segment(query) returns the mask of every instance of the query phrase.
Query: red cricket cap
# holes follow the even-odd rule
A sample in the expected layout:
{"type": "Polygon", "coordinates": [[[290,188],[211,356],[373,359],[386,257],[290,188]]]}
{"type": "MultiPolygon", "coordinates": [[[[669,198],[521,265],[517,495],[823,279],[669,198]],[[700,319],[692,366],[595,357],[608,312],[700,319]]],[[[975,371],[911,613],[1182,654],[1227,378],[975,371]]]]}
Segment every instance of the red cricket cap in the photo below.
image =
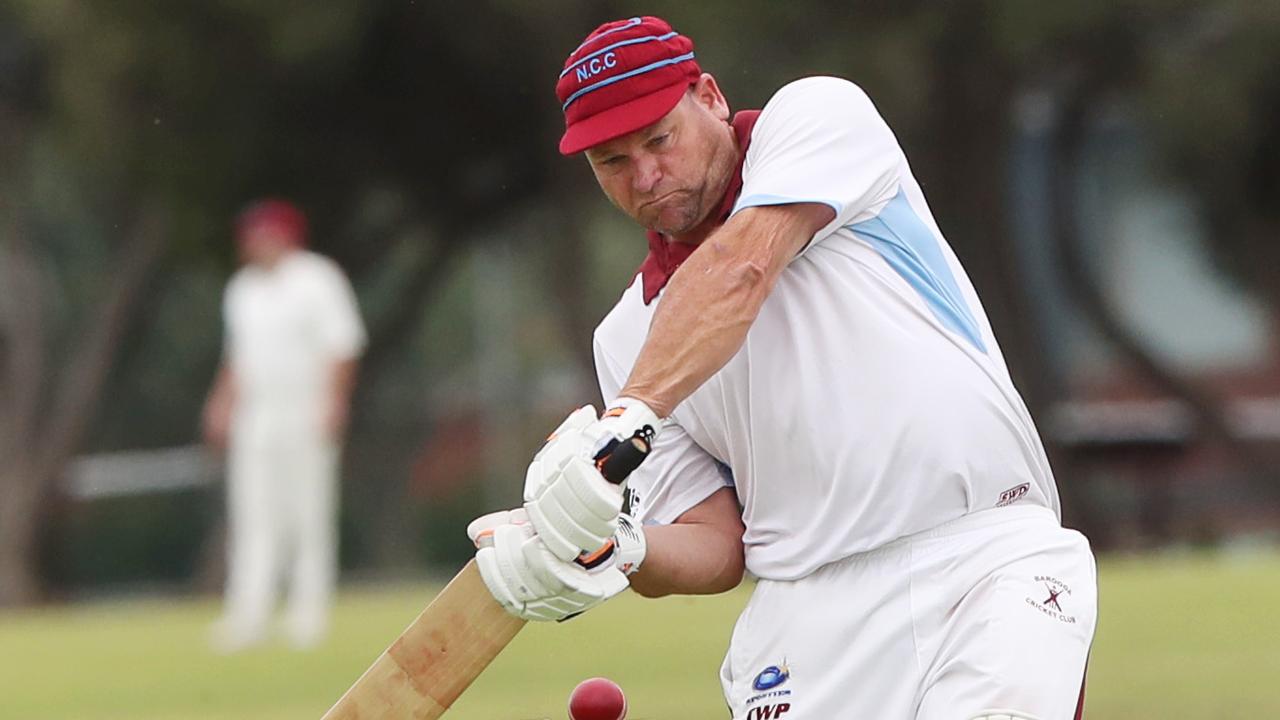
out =
{"type": "Polygon", "coordinates": [[[308,224],[305,214],[293,204],[279,199],[264,199],[249,206],[238,215],[235,224],[237,242],[244,243],[251,232],[263,228],[270,228],[287,237],[298,246],[305,246],[308,224]]]}
{"type": "Polygon", "coordinates": [[[558,146],[561,154],[570,155],[653,124],[674,108],[688,87],[699,78],[702,72],[694,57],[692,40],[672,30],[667,22],[657,17],[645,16],[611,22],[598,27],[568,57],[555,88],[565,114],[566,130],[558,146]]]}

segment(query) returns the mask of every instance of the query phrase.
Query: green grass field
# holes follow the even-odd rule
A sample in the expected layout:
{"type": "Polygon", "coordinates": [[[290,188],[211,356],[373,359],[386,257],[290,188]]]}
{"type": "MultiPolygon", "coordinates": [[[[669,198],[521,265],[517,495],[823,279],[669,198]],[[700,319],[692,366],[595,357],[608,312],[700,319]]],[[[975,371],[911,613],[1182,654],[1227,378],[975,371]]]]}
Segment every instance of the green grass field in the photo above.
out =
{"type": "MultiPolygon", "coordinates": [[[[394,589],[347,591],[340,600],[333,637],[322,649],[301,655],[276,646],[231,657],[216,656],[206,648],[206,631],[217,609],[211,600],[99,603],[0,615],[0,719],[15,720],[305,720],[317,718],[432,596],[432,587],[403,587],[394,589]]],[[[1102,618],[1090,667],[1088,715],[1092,720],[1280,718],[1280,554],[1239,557],[1169,556],[1105,560],[1101,566],[1102,618]]],[[[732,624],[746,597],[746,588],[718,598],[647,601],[627,595],[563,626],[530,625],[449,713],[451,720],[563,720],[566,695],[580,679],[598,674],[619,680],[630,696],[633,720],[725,718],[715,673],[732,624]]]]}

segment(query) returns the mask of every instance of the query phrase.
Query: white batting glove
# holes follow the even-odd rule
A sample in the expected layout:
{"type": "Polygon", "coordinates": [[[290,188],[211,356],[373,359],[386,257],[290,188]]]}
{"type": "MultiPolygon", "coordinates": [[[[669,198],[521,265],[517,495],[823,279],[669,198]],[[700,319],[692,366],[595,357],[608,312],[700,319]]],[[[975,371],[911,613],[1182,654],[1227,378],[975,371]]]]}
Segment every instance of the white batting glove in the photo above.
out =
{"type": "Polygon", "coordinates": [[[592,405],[585,405],[572,412],[548,437],[543,447],[536,453],[527,470],[524,491],[525,501],[535,498],[556,475],[560,467],[571,457],[589,455],[592,443],[584,431],[598,420],[598,413],[592,405]]]}
{"type": "Polygon", "coordinates": [[[637,567],[644,554],[643,533],[637,533],[601,550],[592,569],[587,569],[575,562],[563,562],[553,557],[525,519],[521,509],[482,516],[468,526],[468,533],[479,548],[476,557],[484,582],[497,601],[509,612],[526,620],[562,620],[585,611],[622,591],[629,585],[621,566],[637,567]]]}
{"type": "Polygon", "coordinates": [[[622,506],[621,487],[605,479],[601,472],[611,470],[607,464],[614,449],[634,440],[642,443],[646,453],[661,427],[661,420],[644,402],[623,397],[598,420],[592,406],[580,407],[565,420],[535,457],[527,471],[524,497],[529,519],[553,556],[567,562],[585,553],[593,552],[609,540],[617,529],[617,518],[622,506]]]}

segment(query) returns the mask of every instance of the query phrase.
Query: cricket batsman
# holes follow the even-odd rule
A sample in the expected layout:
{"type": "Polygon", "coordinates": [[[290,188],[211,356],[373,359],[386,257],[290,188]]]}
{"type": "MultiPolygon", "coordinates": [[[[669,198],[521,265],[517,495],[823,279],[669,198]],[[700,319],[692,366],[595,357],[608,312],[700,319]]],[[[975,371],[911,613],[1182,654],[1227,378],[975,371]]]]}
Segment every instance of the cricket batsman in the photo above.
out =
{"type": "Polygon", "coordinates": [[[596,371],[610,410],[578,409],[558,428],[528,468],[522,508],[472,523],[492,536],[476,554],[486,585],[509,612],[532,620],[563,620],[629,587],[646,596],[720,592],[739,583],[744,568],[759,580],[734,630],[719,676],[734,719],[1064,720],[1080,717],[1085,666],[1096,623],[1096,569],[1087,539],[1061,525],[1057,489],[1036,428],[1011,378],[979,298],[936,223],[900,145],[868,96],[855,84],[833,77],[807,77],[781,87],[760,111],[732,112],[714,77],[700,69],[691,41],[656,17],[639,17],[603,24],[570,53],[556,86],[567,127],[558,147],[564,155],[583,154],[608,199],[648,231],[649,253],[634,280],[594,333],[596,371]],[[649,451],[628,479],[629,511],[597,466],[625,442],[649,451]]]}

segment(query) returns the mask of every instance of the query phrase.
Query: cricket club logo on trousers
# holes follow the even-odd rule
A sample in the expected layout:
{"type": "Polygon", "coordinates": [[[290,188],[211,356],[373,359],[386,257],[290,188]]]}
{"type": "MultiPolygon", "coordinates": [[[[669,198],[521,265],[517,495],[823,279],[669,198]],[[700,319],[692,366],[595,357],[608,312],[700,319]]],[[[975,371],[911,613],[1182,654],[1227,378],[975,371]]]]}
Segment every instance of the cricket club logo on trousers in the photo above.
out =
{"type": "Polygon", "coordinates": [[[1058,612],[1062,612],[1061,606],[1058,600],[1059,595],[1062,593],[1062,590],[1057,590],[1047,585],[1045,587],[1049,594],[1047,599],[1043,601],[1043,604],[1047,606],[1052,605],[1058,612]]]}
{"type": "Polygon", "coordinates": [[[1077,622],[1076,616],[1063,609],[1065,601],[1068,605],[1072,591],[1065,583],[1051,576],[1037,575],[1033,580],[1035,589],[1034,594],[1026,597],[1025,602],[1045,615],[1061,622],[1069,624],[1073,624],[1077,622]]]}

